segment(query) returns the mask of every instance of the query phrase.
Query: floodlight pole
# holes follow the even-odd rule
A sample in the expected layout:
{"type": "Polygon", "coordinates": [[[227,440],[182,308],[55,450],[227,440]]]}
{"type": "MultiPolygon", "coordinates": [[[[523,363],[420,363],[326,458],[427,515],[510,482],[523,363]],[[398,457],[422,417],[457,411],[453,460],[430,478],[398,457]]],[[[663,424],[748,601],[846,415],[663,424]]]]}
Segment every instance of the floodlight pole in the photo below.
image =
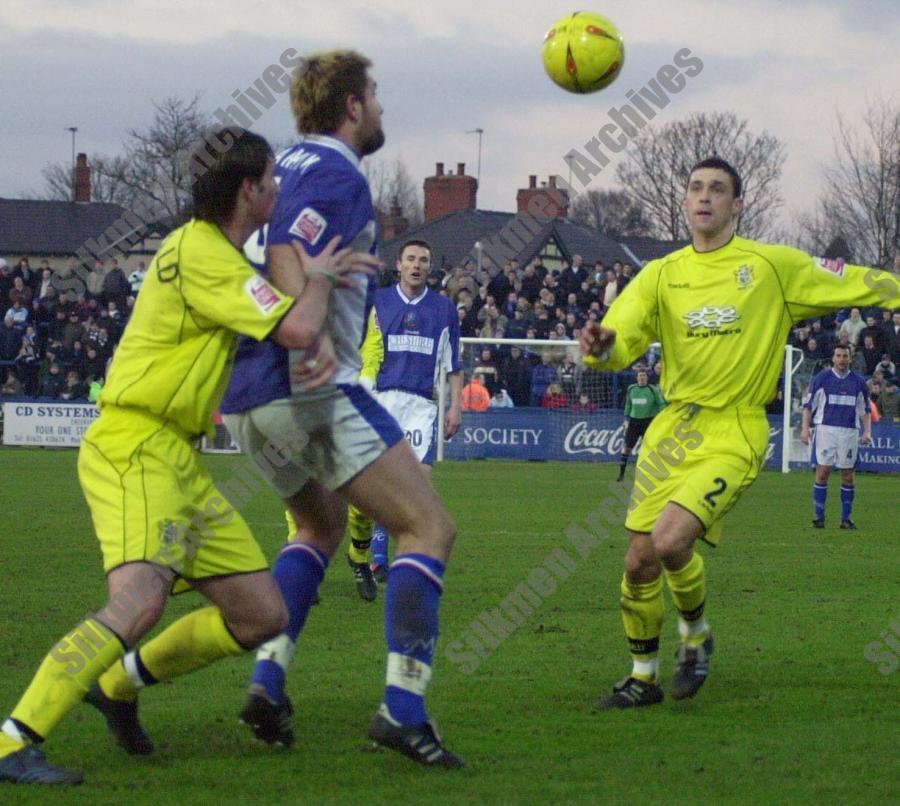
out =
{"type": "Polygon", "coordinates": [[[75,166],[76,162],[75,141],[75,135],[78,130],[78,128],[74,126],[66,127],[66,130],[71,133],[72,149],[71,172],[72,196],[72,201],[76,201],[75,178],[75,166]]]}
{"type": "Polygon", "coordinates": [[[478,146],[477,169],[476,178],[480,186],[481,159],[482,151],[482,137],[484,132],[484,128],[474,128],[476,129],[466,131],[465,133],[476,133],[478,136],[478,146]]]}

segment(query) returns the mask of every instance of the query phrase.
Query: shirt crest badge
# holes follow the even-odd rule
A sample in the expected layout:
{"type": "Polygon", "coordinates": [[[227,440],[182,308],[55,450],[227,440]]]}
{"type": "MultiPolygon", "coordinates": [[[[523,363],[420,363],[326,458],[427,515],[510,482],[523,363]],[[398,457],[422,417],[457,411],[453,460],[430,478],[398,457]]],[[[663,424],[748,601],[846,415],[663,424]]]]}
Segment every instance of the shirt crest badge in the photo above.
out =
{"type": "Polygon", "coordinates": [[[739,290],[744,290],[752,287],[755,279],[753,268],[747,265],[741,265],[733,274],[739,290]]]}

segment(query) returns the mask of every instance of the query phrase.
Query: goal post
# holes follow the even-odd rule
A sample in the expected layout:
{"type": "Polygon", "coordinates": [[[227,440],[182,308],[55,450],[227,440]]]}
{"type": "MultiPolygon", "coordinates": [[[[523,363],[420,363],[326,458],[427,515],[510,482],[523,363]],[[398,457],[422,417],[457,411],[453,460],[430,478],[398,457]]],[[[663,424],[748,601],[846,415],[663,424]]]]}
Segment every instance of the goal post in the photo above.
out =
{"type": "Polygon", "coordinates": [[[788,344],[784,350],[784,365],[781,386],[783,405],[781,436],[781,472],[786,474],[790,472],[792,464],[799,467],[809,465],[811,447],[803,444],[799,437],[801,426],[803,402],[811,380],[818,368],[817,362],[806,357],[803,351],[788,344]]]}

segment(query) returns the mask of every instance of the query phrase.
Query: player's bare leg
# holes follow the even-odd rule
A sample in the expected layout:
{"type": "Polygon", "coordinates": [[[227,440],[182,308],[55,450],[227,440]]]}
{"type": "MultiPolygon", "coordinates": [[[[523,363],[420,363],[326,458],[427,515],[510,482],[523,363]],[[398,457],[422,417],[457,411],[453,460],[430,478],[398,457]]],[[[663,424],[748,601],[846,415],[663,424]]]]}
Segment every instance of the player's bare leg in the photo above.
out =
{"type": "Polygon", "coordinates": [[[340,490],[350,502],[384,525],[397,542],[397,552],[390,569],[385,607],[385,629],[388,646],[387,678],[384,700],[370,727],[369,734],[376,742],[426,765],[452,767],[462,766],[463,761],[445,749],[425,710],[424,697],[429,679],[438,631],[438,612],[444,572],[456,535],[455,526],[409,445],[404,441],[397,443],[340,490]]]}
{"type": "Polygon", "coordinates": [[[258,648],[254,673],[244,705],[239,715],[240,721],[250,726],[257,738],[269,744],[288,746],[294,741],[291,719],[293,707],[285,691],[286,673],[294,654],[296,643],[305,624],[310,609],[318,600],[317,592],[329,562],[341,543],[347,522],[347,508],[343,498],[311,479],[293,497],[283,500],[297,529],[294,537],[281,551],[274,567],[274,581],[286,597],[287,614],[286,623],[281,633],[258,648]]]}
{"type": "MultiPolygon", "coordinates": [[[[371,546],[372,562],[371,569],[376,582],[386,585],[389,562],[389,548],[390,536],[386,528],[381,523],[375,523],[371,533],[371,546]]],[[[432,473],[432,465],[424,462],[419,465],[427,480],[431,483],[432,473]]]]}
{"type": "MultiPolygon", "coordinates": [[[[121,662],[113,665],[88,692],[86,700],[103,713],[118,743],[130,754],[152,753],[153,746],[137,717],[137,694],[141,688],[186,674],[227,656],[237,655],[255,647],[280,630],[286,618],[286,611],[279,591],[268,570],[193,581],[193,587],[209,599],[213,606],[188,613],[141,647],[128,653],[121,662]]],[[[115,569],[110,575],[110,603],[97,615],[115,631],[122,630],[129,647],[135,644],[156,622],[162,613],[174,576],[171,570],[146,563],[134,563],[115,569]]]]}

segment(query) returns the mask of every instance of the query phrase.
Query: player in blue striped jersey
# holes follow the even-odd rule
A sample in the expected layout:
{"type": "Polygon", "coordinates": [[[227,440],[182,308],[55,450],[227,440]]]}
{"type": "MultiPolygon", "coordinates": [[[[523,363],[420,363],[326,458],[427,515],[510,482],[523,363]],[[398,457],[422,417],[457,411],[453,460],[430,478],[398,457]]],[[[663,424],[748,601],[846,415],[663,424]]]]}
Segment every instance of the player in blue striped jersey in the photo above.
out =
{"type": "MultiPolygon", "coordinates": [[[[444,435],[448,440],[456,433],[461,423],[462,368],[459,345],[460,332],[458,315],[450,299],[426,288],[426,281],[431,265],[431,247],[426,241],[410,240],[401,247],[397,263],[400,283],[377,291],[365,341],[361,350],[363,364],[360,379],[377,390],[377,399],[396,419],[414,452],[429,476],[436,450],[438,408],[436,402],[436,388],[443,373],[449,380],[449,404],[444,420],[444,435]]],[[[380,523],[372,530],[372,521],[352,506],[349,515],[351,543],[349,559],[357,574],[357,589],[364,599],[375,599],[374,573],[380,581],[385,581],[388,561],[388,532],[380,523]],[[371,540],[373,567],[367,574],[367,553],[371,540]]]]}
{"type": "Polygon", "coordinates": [[[816,424],[815,437],[813,441],[813,456],[816,466],[816,475],[813,489],[814,513],[813,527],[824,528],[828,480],[832,465],[841,471],[841,529],[857,529],[851,516],[855,491],[854,474],[859,444],[871,444],[871,415],[869,411],[869,394],[865,379],[850,370],[850,349],[844,346],[836,346],[833,355],[833,366],[815,375],[804,403],[801,439],[807,445],[810,441],[810,423],[816,424]],[[860,438],[860,426],[864,432],[860,438]]]}
{"type": "MultiPolygon", "coordinates": [[[[326,568],[346,532],[347,501],[386,525],[397,538],[398,549],[386,595],[385,627],[388,649],[385,697],[369,729],[370,738],[425,765],[462,766],[461,760],[444,748],[425,709],[424,695],[431,676],[444,571],[455,537],[455,525],[419,465],[396,422],[359,382],[359,352],[374,290],[371,278],[359,272],[349,280],[337,277],[322,338],[307,355],[289,357],[275,345],[241,345],[222,409],[227,427],[244,452],[253,457],[288,509],[298,531],[280,554],[273,571],[290,613],[286,631],[260,648],[248,696],[240,717],[261,740],[286,745],[293,741],[292,708],[285,691],[285,674],[326,568]],[[336,357],[337,370],[332,383],[314,391],[304,389],[303,374],[336,357]],[[286,442],[299,446],[289,454],[273,452],[273,445],[286,442]]],[[[291,104],[302,141],[278,156],[276,171],[281,190],[269,227],[250,243],[274,285],[294,297],[304,288],[305,278],[288,259],[297,241],[314,257],[338,235],[342,246],[375,252],[375,223],[371,195],[359,161],[383,146],[382,113],[368,59],[348,50],[311,55],[298,67],[291,84],[291,104]]],[[[315,697],[307,697],[307,708],[315,708],[315,697]]]]}

